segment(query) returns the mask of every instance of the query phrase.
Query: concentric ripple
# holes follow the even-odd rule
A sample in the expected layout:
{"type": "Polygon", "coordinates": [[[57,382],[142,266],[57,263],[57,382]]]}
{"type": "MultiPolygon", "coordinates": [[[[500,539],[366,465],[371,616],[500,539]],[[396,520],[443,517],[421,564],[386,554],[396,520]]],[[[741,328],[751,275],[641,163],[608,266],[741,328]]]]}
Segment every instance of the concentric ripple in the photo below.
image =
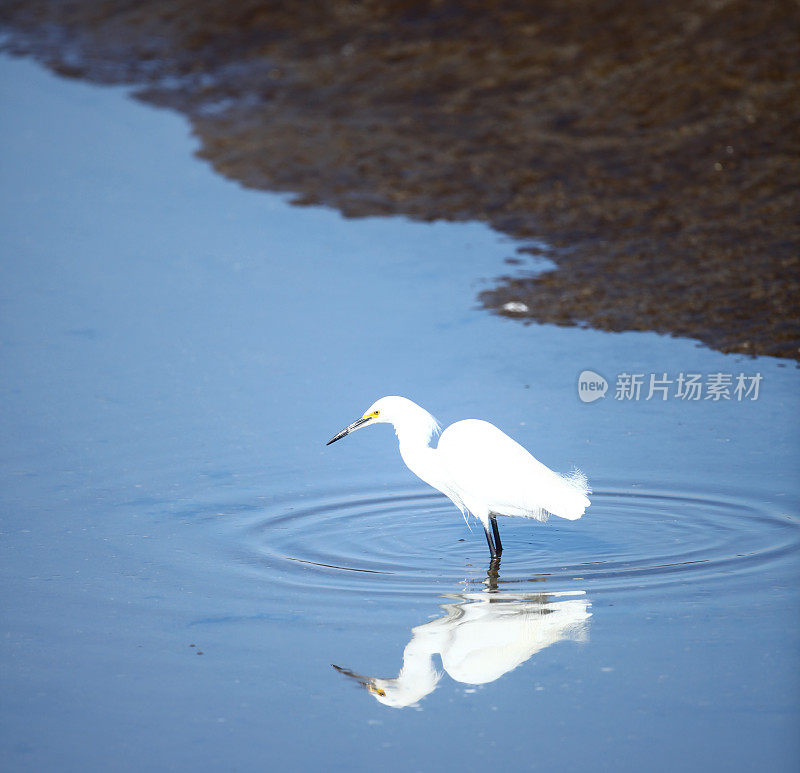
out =
{"type": "MultiPolygon", "coordinates": [[[[691,580],[712,580],[761,570],[800,549],[800,523],[796,503],[759,502],[738,497],[610,487],[594,491],[592,507],[581,521],[565,522],[553,517],[547,525],[516,518],[499,520],[504,549],[499,571],[499,585],[556,579],[561,587],[574,583],[593,589],[652,587],[691,580]]],[[[324,590],[399,593],[451,590],[460,583],[486,583],[489,553],[480,523],[473,523],[471,533],[450,501],[433,491],[413,490],[365,494],[347,493],[317,497],[301,503],[286,502],[253,514],[246,526],[244,561],[275,582],[324,590]]]]}

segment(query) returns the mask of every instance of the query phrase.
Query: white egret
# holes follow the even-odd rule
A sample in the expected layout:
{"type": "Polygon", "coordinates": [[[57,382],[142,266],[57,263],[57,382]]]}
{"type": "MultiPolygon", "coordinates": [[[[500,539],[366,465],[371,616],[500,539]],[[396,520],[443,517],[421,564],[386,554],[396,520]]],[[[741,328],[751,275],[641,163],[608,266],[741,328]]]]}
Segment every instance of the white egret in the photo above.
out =
{"type": "Polygon", "coordinates": [[[413,628],[412,637],[403,653],[403,665],[397,677],[391,678],[368,677],[335,665],[336,670],[357,680],[382,704],[397,708],[414,705],[435,689],[442,675],[434,665],[434,655],[440,655],[443,668],[455,681],[471,685],[487,684],[510,672],[541,650],[563,640],[584,641],[588,635],[589,601],[584,598],[563,598],[584,595],[583,591],[552,594],[524,594],[482,593],[458,595],[462,602],[443,605],[444,616],[413,628]]]}
{"type": "Polygon", "coordinates": [[[496,516],[519,516],[543,521],[551,514],[570,520],[579,519],[590,504],[586,477],[578,469],[565,476],[556,473],[537,460],[524,448],[492,424],[485,421],[471,419],[455,422],[442,432],[437,420],[422,407],[404,397],[388,396],[377,400],[361,417],[333,437],[328,445],[369,424],[388,423],[393,425],[399,442],[399,449],[406,466],[422,480],[448,496],[465,516],[470,513],[482,522],[492,559],[497,558],[502,551],[496,516]],[[431,441],[441,432],[438,444],[432,448],[431,441]]]}

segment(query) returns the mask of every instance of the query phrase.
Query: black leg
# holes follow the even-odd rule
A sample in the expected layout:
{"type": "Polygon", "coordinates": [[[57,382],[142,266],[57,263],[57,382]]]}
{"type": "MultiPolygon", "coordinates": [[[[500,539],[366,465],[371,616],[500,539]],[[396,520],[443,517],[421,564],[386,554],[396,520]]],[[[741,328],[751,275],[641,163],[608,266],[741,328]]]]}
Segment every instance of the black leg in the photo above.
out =
{"type": "Polygon", "coordinates": [[[502,552],[502,546],[499,533],[496,517],[492,516],[491,515],[490,519],[496,547],[496,552],[499,556],[502,552]]]}
{"type": "Polygon", "coordinates": [[[488,527],[484,526],[486,536],[490,551],[491,557],[494,560],[497,556],[497,551],[495,550],[495,546],[493,541],[491,532],[489,531],[488,527]]]}
{"type": "Polygon", "coordinates": [[[498,587],[500,560],[501,560],[499,554],[498,556],[491,558],[488,570],[487,571],[487,578],[485,581],[488,591],[497,591],[498,587]]]}

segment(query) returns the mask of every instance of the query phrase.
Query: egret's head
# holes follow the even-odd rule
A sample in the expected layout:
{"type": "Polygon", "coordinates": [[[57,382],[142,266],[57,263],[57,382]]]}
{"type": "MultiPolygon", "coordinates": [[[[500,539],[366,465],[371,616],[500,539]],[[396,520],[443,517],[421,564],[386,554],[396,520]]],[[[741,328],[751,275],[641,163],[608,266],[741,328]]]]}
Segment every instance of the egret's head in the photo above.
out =
{"type": "Polygon", "coordinates": [[[395,428],[412,425],[423,427],[423,432],[429,429],[429,436],[438,430],[438,425],[433,417],[426,411],[412,401],[400,396],[386,396],[373,403],[361,417],[338,433],[326,444],[329,445],[356,430],[369,424],[382,423],[394,424],[395,428]]]}
{"type": "Polygon", "coordinates": [[[382,403],[391,398],[383,398],[374,403],[361,417],[346,427],[334,436],[326,445],[328,445],[344,437],[354,431],[371,423],[380,423],[392,420],[386,418],[382,403]]]}
{"type": "Polygon", "coordinates": [[[389,679],[363,676],[347,669],[332,664],[333,668],[339,672],[355,680],[371,694],[379,703],[394,708],[402,708],[414,705],[435,689],[443,674],[436,671],[430,663],[428,668],[424,668],[410,677],[402,671],[398,677],[389,679]]]}

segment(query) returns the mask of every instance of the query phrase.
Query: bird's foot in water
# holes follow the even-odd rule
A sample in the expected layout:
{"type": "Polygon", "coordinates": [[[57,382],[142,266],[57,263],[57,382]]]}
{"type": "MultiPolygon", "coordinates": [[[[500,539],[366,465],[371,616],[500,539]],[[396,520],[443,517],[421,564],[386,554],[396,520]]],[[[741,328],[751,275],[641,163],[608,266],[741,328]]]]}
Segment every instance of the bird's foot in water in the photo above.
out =
{"type": "Polygon", "coordinates": [[[496,591],[498,588],[500,561],[500,556],[496,556],[491,559],[487,572],[487,576],[485,583],[489,591],[496,591]]]}

